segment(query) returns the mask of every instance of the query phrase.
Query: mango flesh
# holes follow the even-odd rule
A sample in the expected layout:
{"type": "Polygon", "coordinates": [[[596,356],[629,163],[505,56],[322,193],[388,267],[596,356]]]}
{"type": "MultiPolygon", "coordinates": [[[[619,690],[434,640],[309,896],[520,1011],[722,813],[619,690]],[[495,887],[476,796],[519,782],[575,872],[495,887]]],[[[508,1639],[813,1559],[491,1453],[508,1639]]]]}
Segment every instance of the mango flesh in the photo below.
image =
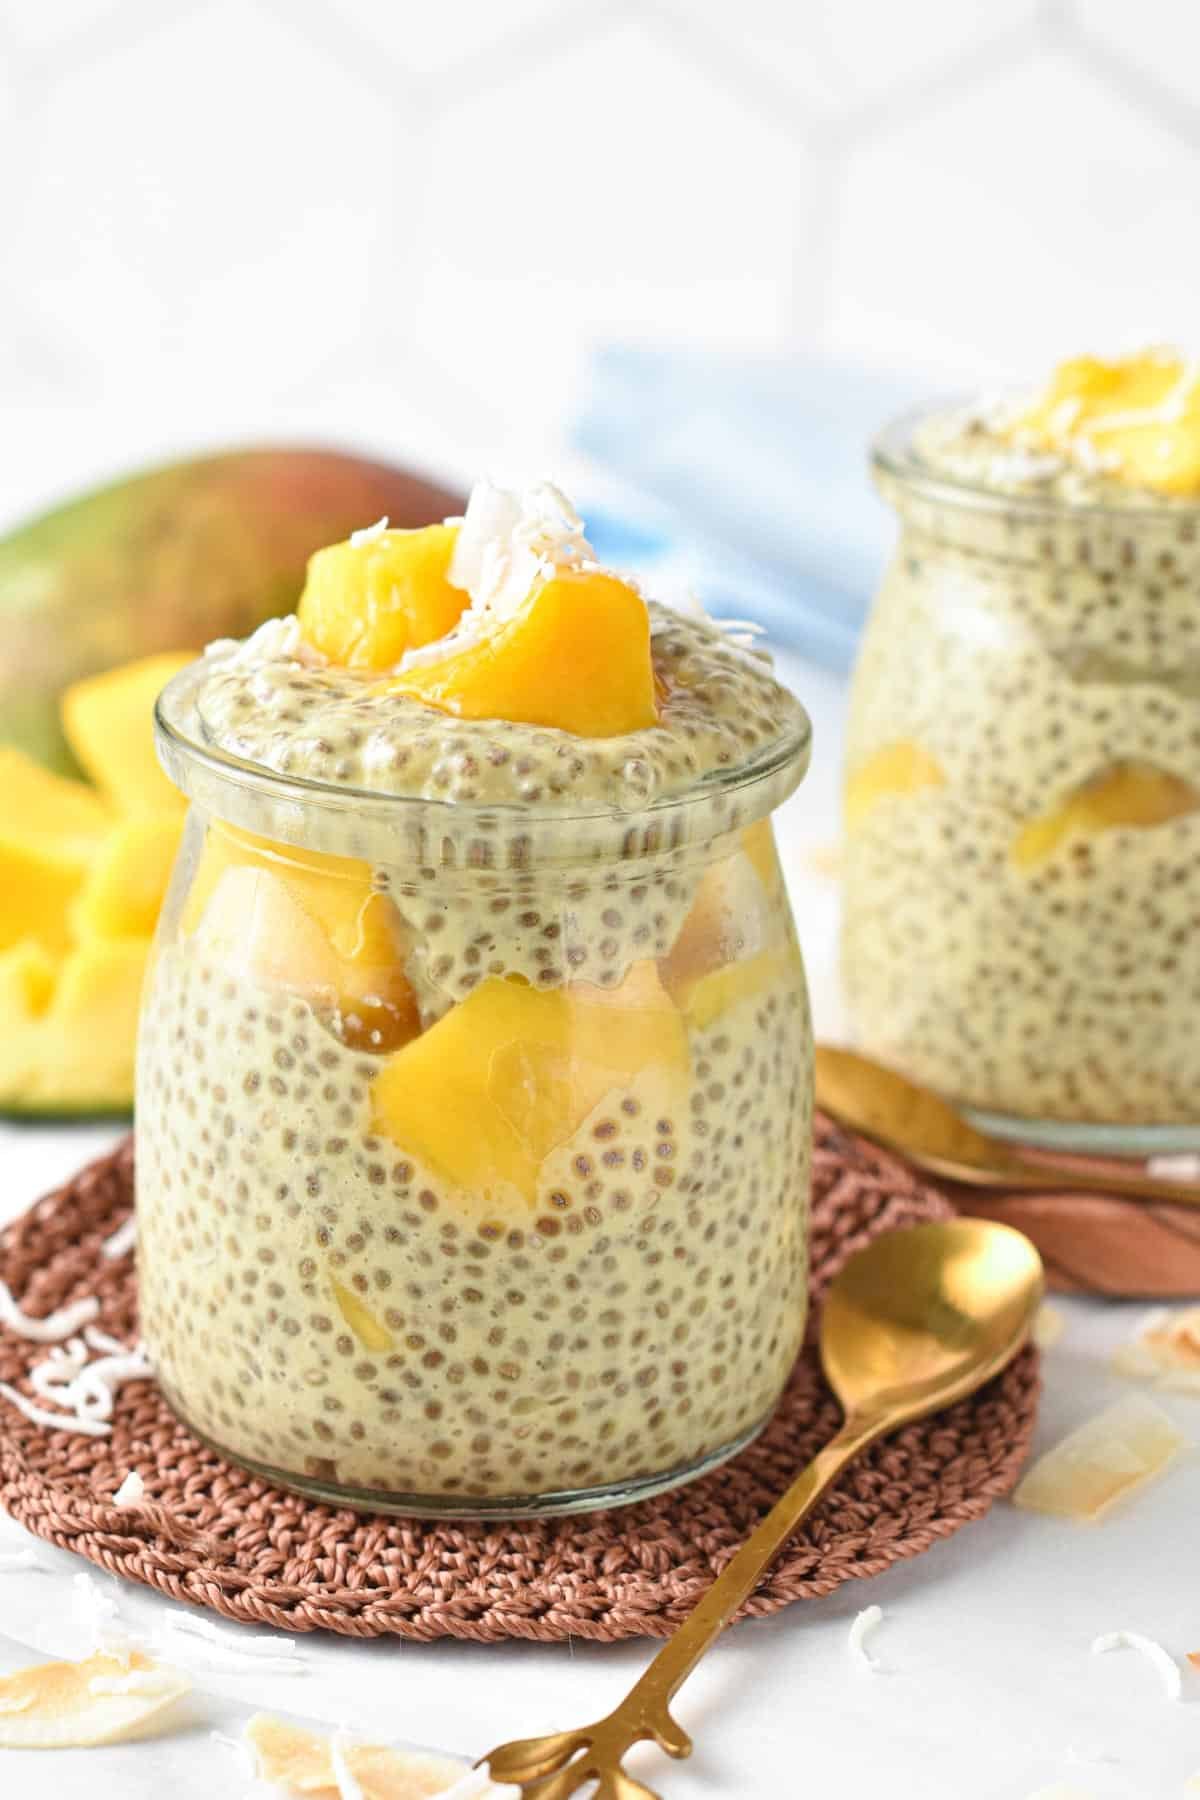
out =
{"type": "Polygon", "coordinates": [[[112,830],[91,865],[71,911],[71,927],[78,937],[153,935],[183,832],[181,817],[150,817],[125,819],[112,830]]]}
{"type": "Polygon", "coordinates": [[[224,636],[241,636],[266,619],[294,608],[310,553],[385,513],[396,526],[414,526],[461,510],[461,497],[390,466],[333,450],[277,447],[204,456],[139,472],[23,523],[0,540],[0,741],[15,744],[62,773],[79,773],[61,729],[58,698],[67,685],[136,657],[190,648],[224,636]]]}
{"type": "Polygon", "coordinates": [[[938,761],[915,742],[900,740],[873,753],[847,778],[844,791],[844,817],[847,830],[855,830],[884,798],[912,795],[926,788],[944,786],[944,774],[938,761]]]}
{"type": "Polygon", "coordinates": [[[1178,496],[1200,493],[1200,382],[1194,369],[1171,352],[1147,351],[1109,361],[1085,355],[1062,363],[1032,405],[1007,424],[1008,436],[1069,457],[1080,439],[1112,464],[1111,473],[1131,484],[1178,496]]]}
{"type": "Polygon", "coordinates": [[[1200,808],[1200,792],[1185,780],[1151,764],[1131,761],[1117,764],[1090,779],[1049,812],[1026,823],[1013,843],[1012,856],[1017,867],[1028,870],[1047,860],[1066,840],[1085,840],[1105,830],[1120,828],[1149,828],[1187,815],[1200,808]]]}
{"type": "Polygon", "coordinates": [[[136,1031],[142,982],[150,945],[148,938],[93,939],[73,947],[58,965],[37,946],[26,941],[0,955],[0,1105],[16,1103],[23,1112],[102,1112],[127,1110],[132,1096],[136,1031]]]}
{"type": "Polygon", "coordinates": [[[653,726],[658,718],[648,610],[637,590],[614,576],[597,571],[564,570],[536,586],[516,613],[481,640],[450,650],[445,658],[398,673],[383,691],[405,695],[464,719],[497,719],[546,726],[588,737],[609,737],[653,726]]]}
{"type": "Polygon", "coordinates": [[[160,691],[193,657],[187,653],[159,655],[122,666],[70,686],[62,697],[62,726],[79,764],[114,808],[129,814],[181,814],[187,803],[159,767],[153,741],[153,710],[160,691]]]}
{"type": "Polygon", "coordinates": [[[384,1053],[408,1041],[420,1029],[416,1001],[403,969],[405,949],[399,917],[389,898],[374,889],[367,863],[295,849],[215,821],[210,827],[182,916],[183,932],[201,931],[213,954],[269,986],[281,986],[337,1009],[339,1034],[353,1047],[384,1053]]]}
{"type": "Polygon", "coordinates": [[[790,976],[789,964],[798,960],[794,951],[763,950],[744,961],[730,963],[703,975],[688,988],[683,1003],[688,1024],[698,1030],[708,1030],[727,1012],[743,1000],[765,996],[773,986],[790,976]]]}
{"type": "Polygon", "coordinates": [[[90,864],[112,826],[112,816],[96,794],[83,784],[50,773],[13,748],[0,748],[0,950],[30,935],[52,950],[64,949],[70,937],[69,912],[90,864]]]}
{"type": "Polygon", "coordinates": [[[513,1190],[530,1207],[536,1200],[540,1168],[548,1153],[566,1142],[607,1094],[628,1088],[641,1071],[656,1067],[683,1077],[689,1062],[684,1022],[650,964],[642,964],[614,991],[582,986],[541,992],[515,980],[490,977],[425,1033],[393,1056],[371,1085],[375,1129],[462,1191],[467,1204],[476,1211],[500,1210],[513,1190]]]}
{"type": "Polygon", "coordinates": [[[764,948],[770,935],[770,907],[764,884],[750,856],[744,849],[710,866],[701,878],[691,910],[668,956],[658,962],[663,986],[681,1006],[686,1004],[688,994],[698,979],[730,963],[751,957],[764,948]]]}
{"type": "Polygon", "coordinates": [[[459,531],[456,526],[434,525],[415,531],[390,530],[322,548],[309,561],[306,585],[297,608],[302,634],[307,642],[337,664],[353,669],[377,672],[394,666],[406,650],[440,639],[455,626],[469,598],[465,591],[450,584],[447,575],[459,531]]]}

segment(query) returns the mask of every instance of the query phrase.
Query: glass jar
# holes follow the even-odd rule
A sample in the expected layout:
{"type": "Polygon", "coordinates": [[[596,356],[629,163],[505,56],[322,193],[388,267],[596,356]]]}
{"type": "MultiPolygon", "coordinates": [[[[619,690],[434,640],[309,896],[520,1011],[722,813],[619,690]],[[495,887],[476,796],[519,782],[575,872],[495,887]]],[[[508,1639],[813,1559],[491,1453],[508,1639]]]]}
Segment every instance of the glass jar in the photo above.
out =
{"type": "Polygon", "coordinates": [[[874,447],[874,477],[901,520],[901,536],[874,607],[854,677],[847,752],[843,983],[857,1046],[964,1106],[978,1124],[1030,1143],[1131,1153],[1200,1146],[1200,932],[1195,899],[1200,840],[1200,510],[1181,502],[1092,504],[1000,493],[932,474],[911,452],[913,421],[900,421],[874,447]]]}
{"type": "Polygon", "coordinates": [[[168,1402],[195,1433],[253,1471],[322,1500],[400,1513],[499,1516],[587,1510],[657,1493],[711,1468],[743,1447],[773,1411],[804,1334],[812,1053],[803,970],[767,815],[803,775],[808,730],[749,766],[639,814],[540,815],[536,808],[451,806],[284,778],[207,747],[191,713],[191,670],[163,695],[156,723],[161,759],[192,802],[146,985],[139,1050],[136,1175],[142,1331],[168,1402]]]}

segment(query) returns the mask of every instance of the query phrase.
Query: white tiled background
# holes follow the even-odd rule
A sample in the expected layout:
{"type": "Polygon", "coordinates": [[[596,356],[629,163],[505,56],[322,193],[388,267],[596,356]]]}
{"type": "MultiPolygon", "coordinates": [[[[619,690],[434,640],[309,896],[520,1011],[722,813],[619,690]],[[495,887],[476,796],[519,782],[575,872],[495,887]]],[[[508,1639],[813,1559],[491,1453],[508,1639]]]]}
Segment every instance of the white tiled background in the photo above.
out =
{"type": "Polygon", "coordinates": [[[188,444],[288,432],[355,437],[451,469],[547,460],[574,403],[588,343],[611,336],[762,347],[826,345],[870,360],[917,364],[941,381],[1010,372],[1085,338],[1098,345],[1139,332],[1192,339],[1200,255],[1200,8],[1186,0],[325,0],[0,0],[0,518],[107,469],[188,444]]]}

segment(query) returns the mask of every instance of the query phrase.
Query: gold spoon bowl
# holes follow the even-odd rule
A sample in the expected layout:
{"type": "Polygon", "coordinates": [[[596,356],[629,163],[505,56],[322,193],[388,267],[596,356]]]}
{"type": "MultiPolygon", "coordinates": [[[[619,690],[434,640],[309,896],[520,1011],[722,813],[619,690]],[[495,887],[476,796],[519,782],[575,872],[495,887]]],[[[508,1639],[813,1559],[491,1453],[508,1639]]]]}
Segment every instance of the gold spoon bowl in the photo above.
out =
{"type": "Polygon", "coordinates": [[[846,1415],[841,1429],[783,1494],[617,1708],[596,1723],[574,1730],[507,1743],[480,1759],[494,1781],[517,1785],[528,1800],[562,1800],[591,1783],[599,1800],[658,1800],[657,1794],[624,1772],[621,1758],[638,1741],[652,1740],[674,1758],[690,1755],[692,1741],[668,1710],[674,1695],[790,1536],[849,1462],[876,1438],[967,1396],[1003,1368],[1026,1338],[1043,1290],[1042,1266],[1032,1243],[1009,1227],[977,1220],[958,1220],[884,1234],[849,1260],[828,1291],[821,1318],[820,1351],[824,1372],[846,1415]]]}

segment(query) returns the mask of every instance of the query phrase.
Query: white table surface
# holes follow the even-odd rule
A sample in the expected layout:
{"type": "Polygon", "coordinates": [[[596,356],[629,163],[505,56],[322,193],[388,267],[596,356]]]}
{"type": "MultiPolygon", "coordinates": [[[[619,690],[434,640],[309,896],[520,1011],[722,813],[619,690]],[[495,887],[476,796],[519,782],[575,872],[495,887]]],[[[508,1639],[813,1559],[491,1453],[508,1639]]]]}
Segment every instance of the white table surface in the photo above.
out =
{"type": "MultiPolygon", "coordinates": [[[[851,1800],[1021,1800],[1059,1782],[1073,1800],[1181,1800],[1186,1779],[1200,1769],[1200,1676],[1185,1668],[1183,1704],[1168,1703],[1154,1670],[1132,1653],[1093,1658],[1088,1648],[1098,1634],[1124,1628],[1151,1634],[1179,1658],[1200,1645],[1200,1463],[1186,1455],[1162,1481],[1100,1527],[1079,1527],[996,1506],[986,1519],[890,1573],[729,1633],[696,1672],[675,1707],[697,1745],[692,1761],[677,1765],[648,1750],[633,1767],[671,1798],[831,1796],[851,1800]],[[886,1614],[873,1646],[890,1670],[874,1676],[855,1668],[846,1639],[855,1612],[876,1602],[886,1614]]],[[[234,1733],[254,1707],[296,1712],[363,1731],[475,1754],[501,1739],[575,1725],[609,1708],[646,1663],[647,1644],[562,1646],[370,1643],[311,1637],[299,1640],[308,1672],[296,1679],[256,1674],[205,1677],[189,1727],[169,1737],[133,1746],[52,1754],[0,1752],[2,1800],[161,1800],[251,1792],[231,1753],[211,1738],[212,1728],[234,1733]]],[[[844,698],[840,684],[812,670],[783,666],[811,707],[818,743],[811,775],[779,821],[820,1028],[836,1030],[833,955],[837,893],[810,858],[836,841],[836,790],[844,698]]],[[[1064,1339],[1047,1356],[1038,1448],[1129,1388],[1107,1368],[1110,1351],[1133,1330],[1141,1309],[1071,1300],[1064,1339]]],[[[48,1655],[80,1655],[88,1648],[66,1578],[85,1564],[39,1545],[47,1573],[0,1576],[0,1672],[32,1659],[22,1645],[48,1655]]],[[[0,1127],[0,1220],[15,1213],[116,1136],[103,1128],[0,1127]]],[[[150,1590],[104,1578],[130,1628],[151,1631],[166,1607],[150,1590]]],[[[1200,1431],[1200,1397],[1157,1396],[1189,1436],[1200,1431]]],[[[26,1541],[18,1526],[0,1516],[0,1550],[26,1541]]]]}

